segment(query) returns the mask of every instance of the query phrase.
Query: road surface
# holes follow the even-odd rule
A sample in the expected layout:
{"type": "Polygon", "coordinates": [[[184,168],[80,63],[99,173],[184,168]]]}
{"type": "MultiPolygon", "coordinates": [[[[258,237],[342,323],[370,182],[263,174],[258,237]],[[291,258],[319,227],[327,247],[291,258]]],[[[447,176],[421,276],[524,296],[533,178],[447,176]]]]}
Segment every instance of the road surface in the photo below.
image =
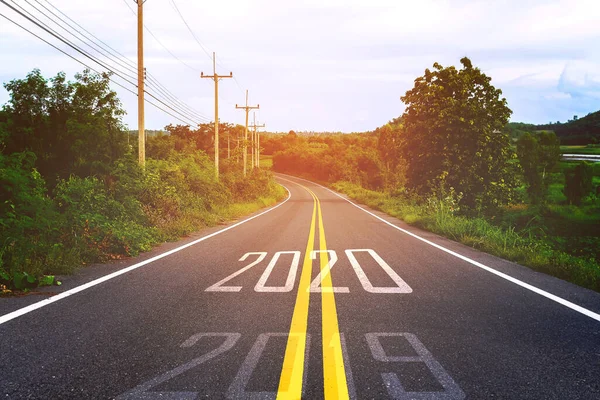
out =
{"type": "Polygon", "coordinates": [[[278,179],[291,192],[287,201],[235,224],[208,229],[192,238],[160,248],[124,264],[111,264],[66,281],[64,293],[45,300],[40,296],[0,300],[0,399],[193,399],[346,398],[369,399],[600,399],[600,295],[417,229],[378,212],[359,207],[321,186],[295,178],[280,175],[278,179]]]}

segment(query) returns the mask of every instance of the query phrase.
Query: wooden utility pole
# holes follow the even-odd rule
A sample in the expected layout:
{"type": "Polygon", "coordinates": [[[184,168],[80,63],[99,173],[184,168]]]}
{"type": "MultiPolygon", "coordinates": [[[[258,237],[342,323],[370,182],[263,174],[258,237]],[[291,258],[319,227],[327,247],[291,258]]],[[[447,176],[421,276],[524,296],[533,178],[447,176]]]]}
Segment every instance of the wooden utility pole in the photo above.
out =
{"type": "Polygon", "coordinates": [[[229,161],[230,157],[230,130],[228,130],[227,139],[227,158],[229,161]]]}
{"type": "Polygon", "coordinates": [[[205,75],[201,71],[201,78],[209,78],[214,80],[215,86],[215,131],[214,135],[215,155],[215,177],[218,182],[219,178],[219,128],[218,105],[218,83],[219,79],[224,78],[232,78],[233,76],[231,71],[229,75],[218,75],[216,72],[216,56],[213,51],[213,75],[205,75]]]}
{"type": "Polygon", "coordinates": [[[144,112],[144,81],[143,42],[143,5],[146,0],[135,0],[137,4],[137,18],[138,26],[137,24],[138,54],[138,145],[139,163],[142,167],[145,166],[145,128],[144,119],[145,121],[144,112]]]}
{"type": "Polygon", "coordinates": [[[250,109],[260,109],[259,103],[257,106],[248,106],[248,90],[246,90],[246,106],[238,106],[236,103],[236,109],[245,109],[245,133],[244,137],[243,158],[243,173],[245,177],[247,173],[247,162],[248,128],[248,115],[250,109]]]}
{"type": "Polygon", "coordinates": [[[250,126],[253,130],[253,140],[254,144],[253,149],[253,153],[254,157],[253,158],[255,161],[253,165],[253,169],[255,167],[259,168],[260,166],[259,161],[260,163],[260,135],[256,128],[265,127],[265,124],[259,125],[256,124],[256,117],[254,112],[253,114],[253,124],[254,125],[250,126]]]}

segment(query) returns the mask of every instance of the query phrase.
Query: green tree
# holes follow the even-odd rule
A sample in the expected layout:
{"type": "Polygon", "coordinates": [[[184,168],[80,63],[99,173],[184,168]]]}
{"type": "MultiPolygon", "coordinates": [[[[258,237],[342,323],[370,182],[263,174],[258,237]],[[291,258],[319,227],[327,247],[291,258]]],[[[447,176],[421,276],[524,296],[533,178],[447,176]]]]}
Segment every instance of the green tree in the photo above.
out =
{"type": "Polygon", "coordinates": [[[544,131],[534,134],[526,133],[521,136],[517,142],[517,153],[527,187],[527,191],[531,202],[535,204],[545,201],[549,184],[548,177],[548,172],[554,168],[559,162],[561,156],[560,149],[560,142],[556,135],[550,131],[544,131]]]}
{"type": "Polygon", "coordinates": [[[46,179],[64,178],[72,174],[86,176],[92,173],[104,172],[109,164],[124,154],[127,149],[127,137],[122,126],[122,117],[125,113],[115,93],[110,88],[110,74],[92,74],[88,69],[76,75],[76,82],[68,82],[64,73],[60,73],[46,81],[39,70],[35,69],[24,79],[15,79],[4,85],[9,94],[9,102],[3,107],[5,121],[4,128],[7,133],[4,151],[8,154],[16,152],[31,151],[36,155],[36,167],[46,179]]]}
{"type": "Polygon", "coordinates": [[[523,176],[527,187],[527,192],[532,203],[537,203],[542,197],[543,189],[542,176],[539,170],[540,156],[539,144],[535,136],[529,133],[526,133],[521,136],[517,142],[517,155],[523,172],[523,176]]]}
{"type": "Polygon", "coordinates": [[[400,156],[407,162],[407,186],[422,194],[430,193],[440,186],[449,186],[464,194],[462,205],[472,209],[489,209],[508,202],[512,196],[514,185],[513,172],[508,161],[515,156],[511,149],[509,136],[504,130],[511,112],[505,99],[500,97],[502,92],[489,83],[492,79],[473,66],[467,57],[460,60],[463,68],[459,70],[453,66],[445,68],[434,62],[433,71],[426,69],[424,76],[416,78],[414,87],[401,98],[406,105],[402,119],[404,126],[400,156]]]}
{"type": "Polygon", "coordinates": [[[540,155],[539,160],[542,171],[542,179],[546,189],[548,185],[547,178],[547,173],[553,169],[559,162],[561,158],[560,141],[556,134],[552,131],[542,131],[536,134],[539,145],[540,155]]]}
{"type": "Polygon", "coordinates": [[[567,198],[568,203],[571,204],[580,205],[582,200],[592,192],[593,168],[588,162],[582,162],[571,170],[565,170],[565,186],[563,192],[567,198]]]}

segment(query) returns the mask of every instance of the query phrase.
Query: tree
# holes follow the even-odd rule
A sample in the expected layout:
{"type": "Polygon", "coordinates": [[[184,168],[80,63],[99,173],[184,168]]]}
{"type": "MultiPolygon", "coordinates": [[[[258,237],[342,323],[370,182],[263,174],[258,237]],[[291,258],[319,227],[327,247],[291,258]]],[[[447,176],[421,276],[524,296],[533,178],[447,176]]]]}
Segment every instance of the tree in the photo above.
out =
{"type": "Polygon", "coordinates": [[[72,174],[82,176],[105,171],[107,165],[123,155],[127,149],[127,136],[123,128],[122,117],[125,113],[115,93],[110,88],[110,74],[92,74],[88,69],[76,75],[76,82],[68,82],[64,73],[60,73],[46,81],[39,70],[35,69],[24,79],[15,79],[4,85],[9,94],[9,101],[4,107],[5,129],[8,134],[5,140],[5,152],[8,154],[17,152],[30,151],[36,155],[36,166],[40,173],[48,179],[64,178],[72,174]]]}
{"type": "Polygon", "coordinates": [[[397,187],[403,180],[403,172],[400,167],[402,164],[400,158],[400,148],[399,146],[401,142],[400,135],[401,135],[402,125],[400,121],[395,122],[393,121],[375,130],[375,134],[377,135],[377,145],[379,156],[382,161],[384,166],[385,186],[392,188],[397,187]]]}
{"type": "Polygon", "coordinates": [[[557,165],[561,158],[560,141],[559,139],[553,131],[540,131],[536,135],[539,145],[540,155],[539,160],[542,171],[542,179],[546,187],[548,183],[546,177],[547,172],[549,171],[557,165]]]}
{"type": "Polygon", "coordinates": [[[571,170],[565,170],[565,186],[563,192],[567,198],[568,203],[577,205],[581,204],[582,199],[589,195],[592,190],[593,176],[593,168],[588,162],[582,162],[571,170]]]}
{"type": "Polygon", "coordinates": [[[424,76],[416,78],[414,88],[406,92],[402,99],[406,106],[402,119],[404,126],[400,154],[407,164],[407,186],[422,194],[431,193],[441,186],[448,186],[463,194],[463,204],[466,208],[483,210],[507,203],[511,198],[515,184],[509,160],[514,157],[509,136],[504,130],[511,112],[505,99],[500,97],[502,92],[490,84],[491,78],[472,66],[471,61],[466,57],[460,60],[463,68],[459,70],[453,66],[444,68],[438,63],[433,63],[433,71],[426,69],[424,76]]]}
{"type": "Polygon", "coordinates": [[[527,188],[527,192],[532,203],[537,203],[542,197],[543,187],[542,180],[542,176],[539,172],[539,157],[540,155],[539,144],[535,136],[529,133],[526,133],[521,136],[517,142],[517,153],[520,164],[523,171],[523,175],[527,188]]]}
{"type": "Polygon", "coordinates": [[[527,187],[527,191],[531,202],[535,204],[546,201],[545,200],[549,183],[546,173],[557,165],[561,157],[560,148],[560,142],[556,135],[550,131],[543,131],[534,134],[526,133],[520,137],[517,143],[517,153],[527,187]]]}

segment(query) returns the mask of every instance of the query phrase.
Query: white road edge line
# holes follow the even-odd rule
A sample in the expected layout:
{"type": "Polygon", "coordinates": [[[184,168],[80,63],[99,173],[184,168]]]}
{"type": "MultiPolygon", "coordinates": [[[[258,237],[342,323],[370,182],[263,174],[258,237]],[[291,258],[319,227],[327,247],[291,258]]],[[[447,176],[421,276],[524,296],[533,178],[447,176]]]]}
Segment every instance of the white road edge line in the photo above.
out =
{"type": "Polygon", "coordinates": [[[286,203],[291,198],[291,193],[288,188],[280,184],[288,192],[288,196],[283,202],[264,211],[258,214],[213,233],[151,258],[112,273],[66,291],[54,296],[0,316],[0,325],[35,310],[53,303],[94,286],[124,274],[160,259],[175,253],[241,225],[276,209],[286,203]]]}
{"type": "Polygon", "coordinates": [[[423,238],[411,232],[397,226],[382,218],[363,208],[332,190],[319,184],[305,179],[283,174],[284,175],[312,183],[327,190],[365,212],[394,228],[423,242],[469,263],[522,287],[556,302],[593,319],[600,322],[600,314],[594,312],[585,308],[539,288],[519,280],[515,278],[469,258],[423,238]]]}

